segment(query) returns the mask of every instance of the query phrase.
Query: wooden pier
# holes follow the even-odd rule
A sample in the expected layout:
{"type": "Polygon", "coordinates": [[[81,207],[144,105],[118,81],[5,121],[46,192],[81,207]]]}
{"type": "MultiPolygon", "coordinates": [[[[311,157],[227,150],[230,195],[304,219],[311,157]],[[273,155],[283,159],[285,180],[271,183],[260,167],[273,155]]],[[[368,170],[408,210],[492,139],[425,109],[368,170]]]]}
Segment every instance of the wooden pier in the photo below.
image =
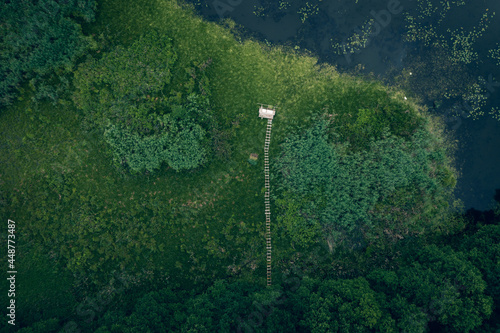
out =
{"type": "Polygon", "coordinates": [[[265,207],[266,229],[266,254],[267,276],[267,285],[270,286],[272,281],[271,265],[272,255],[271,235],[271,231],[270,227],[271,225],[270,214],[271,216],[270,207],[270,193],[269,170],[269,149],[271,137],[272,121],[276,111],[273,107],[269,106],[265,108],[262,104],[259,110],[259,117],[268,119],[264,148],[264,162],[265,184],[265,207]]]}

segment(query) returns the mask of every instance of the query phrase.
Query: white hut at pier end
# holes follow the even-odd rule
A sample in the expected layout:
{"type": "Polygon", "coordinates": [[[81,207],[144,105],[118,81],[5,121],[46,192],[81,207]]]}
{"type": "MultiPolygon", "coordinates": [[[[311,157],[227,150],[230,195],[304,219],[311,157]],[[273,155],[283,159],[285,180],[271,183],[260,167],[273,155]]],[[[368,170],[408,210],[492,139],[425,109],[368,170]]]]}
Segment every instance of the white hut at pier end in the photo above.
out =
{"type": "Polygon", "coordinates": [[[270,119],[272,120],[276,112],[276,108],[273,106],[269,105],[265,106],[264,104],[260,104],[259,113],[259,117],[261,118],[265,118],[270,119]]]}

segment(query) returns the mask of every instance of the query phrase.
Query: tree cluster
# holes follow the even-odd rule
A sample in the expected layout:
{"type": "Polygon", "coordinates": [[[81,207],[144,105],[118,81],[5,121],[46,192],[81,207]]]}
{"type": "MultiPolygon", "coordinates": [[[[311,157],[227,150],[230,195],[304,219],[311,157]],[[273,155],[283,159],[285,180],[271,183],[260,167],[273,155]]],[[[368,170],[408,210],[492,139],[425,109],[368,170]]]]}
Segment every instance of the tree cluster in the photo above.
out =
{"type": "Polygon", "coordinates": [[[2,20],[0,27],[0,69],[0,105],[10,104],[16,96],[16,91],[26,79],[30,79],[36,91],[36,96],[40,98],[47,97],[57,100],[59,94],[66,90],[69,86],[69,82],[65,75],[71,72],[76,61],[92,44],[92,39],[83,35],[79,23],[83,21],[88,22],[94,20],[95,0],[20,0],[18,1],[1,1],[0,6],[0,16],[2,20]]]}
{"type": "MultiPolygon", "coordinates": [[[[483,226],[469,235],[456,235],[462,240],[459,245],[445,245],[410,243],[398,248],[403,254],[393,269],[378,268],[363,276],[341,279],[321,279],[305,276],[301,278],[288,276],[278,285],[265,289],[256,284],[240,280],[232,281],[218,280],[204,290],[191,291],[169,287],[151,292],[126,305],[118,303],[99,316],[97,321],[81,325],[93,331],[101,333],[126,332],[333,332],[490,332],[498,325],[492,315],[500,304],[496,272],[500,255],[498,244],[500,237],[499,223],[483,226]]],[[[35,328],[42,324],[57,330],[65,323],[58,319],[50,319],[36,324],[19,332],[41,332],[35,328]]]]}
{"type": "Polygon", "coordinates": [[[81,65],[75,75],[76,91],[74,95],[74,101],[90,121],[103,131],[104,138],[111,148],[117,162],[137,172],[158,170],[163,162],[175,170],[192,169],[202,165],[207,159],[210,148],[209,132],[214,123],[210,110],[208,79],[204,72],[207,63],[187,68],[180,68],[177,63],[177,57],[172,40],[157,32],[153,31],[142,36],[128,47],[119,46],[99,58],[90,58],[81,65]]]}

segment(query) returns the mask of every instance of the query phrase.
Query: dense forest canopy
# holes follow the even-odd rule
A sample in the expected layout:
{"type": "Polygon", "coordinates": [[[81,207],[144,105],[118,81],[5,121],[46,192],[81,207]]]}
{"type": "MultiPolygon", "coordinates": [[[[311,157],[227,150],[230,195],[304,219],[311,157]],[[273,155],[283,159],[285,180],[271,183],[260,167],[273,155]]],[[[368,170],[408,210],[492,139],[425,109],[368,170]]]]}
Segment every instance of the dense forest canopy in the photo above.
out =
{"type": "Polygon", "coordinates": [[[337,73],[335,68],[293,48],[266,45],[253,39],[241,39],[230,20],[223,25],[206,22],[194,14],[192,8],[174,0],[99,1],[44,1],[0,4],[6,23],[1,25],[2,47],[0,70],[4,74],[0,94],[4,108],[0,114],[0,215],[17,222],[19,280],[16,313],[19,332],[348,332],[490,332],[498,328],[500,235],[500,202],[483,220],[464,215],[453,195],[457,174],[453,166],[453,146],[440,121],[400,91],[372,79],[337,73]],[[262,157],[255,166],[247,163],[248,155],[262,151],[266,125],[257,115],[259,101],[278,104],[270,148],[273,246],[273,284],[266,289],[262,157]]]}
{"type": "Polygon", "coordinates": [[[62,92],[60,86],[65,87],[69,84],[65,75],[71,71],[77,58],[82,55],[92,44],[92,39],[81,32],[80,22],[90,22],[95,18],[95,0],[72,0],[68,1],[56,0],[21,0],[19,1],[1,1],[0,6],[0,17],[2,17],[2,23],[0,27],[0,46],[2,50],[0,54],[0,75],[3,79],[0,83],[0,105],[10,104],[16,95],[16,91],[20,86],[27,79],[38,88],[37,97],[48,97],[54,99],[62,92]]]}

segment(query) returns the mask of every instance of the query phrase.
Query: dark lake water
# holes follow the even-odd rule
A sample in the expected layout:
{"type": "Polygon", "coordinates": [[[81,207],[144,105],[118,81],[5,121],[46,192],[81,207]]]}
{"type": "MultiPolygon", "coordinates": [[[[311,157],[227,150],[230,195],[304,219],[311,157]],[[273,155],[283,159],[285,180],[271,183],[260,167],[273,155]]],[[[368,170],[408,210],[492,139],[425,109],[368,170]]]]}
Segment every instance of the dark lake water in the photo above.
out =
{"type": "MultiPolygon", "coordinates": [[[[329,62],[342,72],[351,72],[362,64],[364,73],[373,73],[383,80],[390,80],[402,73],[412,71],[414,95],[420,97],[433,113],[446,116],[448,127],[458,143],[456,155],[456,166],[461,175],[457,185],[456,196],[462,200],[466,208],[485,210],[491,207],[496,189],[500,188],[500,119],[496,120],[487,112],[500,106],[500,74],[500,61],[491,57],[489,51],[498,47],[500,52],[500,36],[500,2],[496,0],[486,0],[464,1],[464,5],[456,5],[461,1],[420,1],[416,0],[398,1],[335,0],[286,1],[274,0],[192,0],[199,14],[212,21],[218,21],[222,18],[229,18],[243,27],[246,34],[273,44],[285,44],[309,50],[322,62],[329,62]],[[470,51],[478,55],[468,63],[460,62],[456,65],[446,60],[440,61],[423,41],[411,42],[403,38],[408,31],[406,15],[414,16],[426,32],[433,27],[437,36],[443,35],[442,40],[453,46],[448,29],[463,32],[466,41],[472,41],[470,51]],[[450,112],[453,106],[463,102],[462,97],[465,93],[464,86],[479,82],[480,91],[476,97],[485,101],[480,109],[485,114],[475,120],[465,114],[457,116],[450,112]],[[354,53],[346,52],[342,45],[349,44],[348,38],[356,34],[366,37],[363,43],[358,45],[354,53]],[[448,87],[459,89],[457,96],[448,100],[442,97],[448,87]],[[481,18],[489,27],[480,24],[481,18]],[[485,81],[477,80],[480,75],[485,81]],[[419,63],[414,61],[420,56],[419,63]],[[433,105],[440,106],[432,110],[433,105]]],[[[467,109],[462,106],[459,110],[467,109]]]]}

